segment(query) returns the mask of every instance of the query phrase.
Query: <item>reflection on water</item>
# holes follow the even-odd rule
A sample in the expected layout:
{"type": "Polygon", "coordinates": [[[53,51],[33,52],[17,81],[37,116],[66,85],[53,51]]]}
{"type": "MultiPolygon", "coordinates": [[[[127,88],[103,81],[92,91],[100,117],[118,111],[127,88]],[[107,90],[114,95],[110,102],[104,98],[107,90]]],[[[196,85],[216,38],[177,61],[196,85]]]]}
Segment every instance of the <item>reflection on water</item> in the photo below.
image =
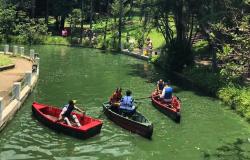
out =
{"type": "Polygon", "coordinates": [[[71,159],[108,160],[112,159],[127,160],[141,159],[150,160],[162,160],[171,159],[178,160],[189,159],[193,160],[208,159],[243,159],[249,158],[249,150],[250,146],[245,139],[249,138],[250,129],[249,125],[236,115],[230,111],[224,110],[222,105],[216,100],[208,97],[196,95],[194,92],[183,90],[177,86],[174,86],[176,94],[181,98],[183,103],[182,114],[182,120],[180,124],[175,123],[152,107],[151,103],[147,98],[137,107],[154,125],[154,133],[151,141],[120,128],[106,118],[102,113],[102,109],[101,104],[108,99],[110,95],[117,86],[121,86],[124,90],[131,89],[135,98],[148,96],[155,87],[155,80],[165,76],[155,70],[153,66],[145,62],[123,55],[107,53],[102,53],[97,50],[86,49],[57,46],[37,46],[36,49],[40,54],[41,60],[41,69],[40,78],[36,88],[30,96],[22,108],[11,122],[0,134],[0,160],[15,159],[71,159]],[[104,123],[101,134],[87,140],[79,140],[54,131],[44,126],[31,116],[31,105],[33,101],[62,106],[71,98],[77,99],[80,107],[87,111],[87,115],[102,119],[104,123]]]}

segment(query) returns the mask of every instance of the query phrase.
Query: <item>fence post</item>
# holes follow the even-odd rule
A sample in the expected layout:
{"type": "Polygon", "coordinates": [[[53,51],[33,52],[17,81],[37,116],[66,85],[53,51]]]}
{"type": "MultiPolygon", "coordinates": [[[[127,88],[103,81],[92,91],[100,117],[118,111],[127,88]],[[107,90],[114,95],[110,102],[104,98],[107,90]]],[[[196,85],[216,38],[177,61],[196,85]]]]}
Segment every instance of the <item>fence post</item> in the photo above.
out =
{"type": "Polygon", "coordinates": [[[4,47],[4,54],[7,54],[9,51],[9,45],[6,44],[4,47]]]}
{"type": "Polygon", "coordinates": [[[23,56],[24,54],[24,47],[19,47],[20,55],[23,56]]]}
{"type": "Polygon", "coordinates": [[[13,56],[16,56],[18,52],[18,46],[13,46],[13,56]]]}
{"type": "Polygon", "coordinates": [[[3,97],[0,97],[0,122],[1,124],[2,117],[2,113],[4,106],[3,101],[3,97]]]}
{"type": "Polygon", "coordinates": [[[35,52],[34,49],[30,49],[30,57],[33,61],[34,58],[34,56],[35,52]]]}
{"type": "Polygon", "coordinates": [[[15,99],[17,99],[19,102],[20,98],[21,86],[21,83],[19,82],[15,82],[13,86],[13,88],[15,99]]]}
{"type": "Polygon", "coordinates": [[[36,74],[39,75],[40,62],[40,58],[38,57],[37,56],[35,60],[36,68],[36,74]]]}
{"type": "Polygon", "coordinates": [[[31,86],[32,80],[32,72],[30,71],[26,71],[26,75],[24,75],[28,78],[26,79],[27,81],[28,86],[31,86]]]}

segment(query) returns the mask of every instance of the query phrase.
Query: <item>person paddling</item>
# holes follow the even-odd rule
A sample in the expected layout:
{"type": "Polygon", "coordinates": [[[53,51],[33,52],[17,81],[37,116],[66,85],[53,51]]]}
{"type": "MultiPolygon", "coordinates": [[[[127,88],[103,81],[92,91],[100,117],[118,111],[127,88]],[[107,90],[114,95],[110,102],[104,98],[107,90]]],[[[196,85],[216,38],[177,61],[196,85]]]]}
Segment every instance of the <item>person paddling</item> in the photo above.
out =
{"type": "Polygon", "coordinates": [[[161,78],[157,83],[157,91],[160,95],[161,94],[163,89],[164,89],[164,82],[161,78]]]}
{"type": "Polygon", "coordinates": [[[134,105],[134,100],[131,95],[133,93],[129,90],[126,91],[126,96],[123,97],[120,102],[120,110],[123,111],[121,112],[129,115],[133,115],[135,113],[136,109],[136,107],[134,105]]]}
{"type": "Polygon", "coordinates": [[[65,105],[60,114],[59,117],[58,121],[64,120],[69,126],[72,126],[71,122],[70,121],[70,120],[76,123],[79,128],[81,125],[76,115],[73,115],[71,114],[73,110],[76,110],[80,112],[84,112],[82,110],[75,106],[76,100],[70,100],[67,105],[65,105]]]}
{"type": "Polygon", "coordinates": [[[163,89],[162,94],[161,93],[160,97],[164,102],[171,103],[172,102],[172,98],[173,88],[168,85],[170,85],[169,81],[168,83],[165,83],[165,85],[163,89]]]}

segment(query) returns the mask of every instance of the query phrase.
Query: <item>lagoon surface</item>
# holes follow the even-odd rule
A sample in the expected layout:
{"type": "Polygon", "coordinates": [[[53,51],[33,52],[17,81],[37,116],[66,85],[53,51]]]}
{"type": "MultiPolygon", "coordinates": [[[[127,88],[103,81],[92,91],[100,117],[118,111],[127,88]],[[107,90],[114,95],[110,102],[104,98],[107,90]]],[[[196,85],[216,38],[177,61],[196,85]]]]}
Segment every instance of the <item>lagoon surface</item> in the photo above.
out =
{"type": "Polygon", "coordinates": [[[106,101],[116,87],[121,86],[124,90],[131,89],[135,98],[146,97],[154,90],[156,80],[162,77],[166,79],[166,75],[159,71],[151,65],[144,61],[138,60],[128,56],[91,49],[76,48],[50,45],[51,46],[32,46],[40,55],[41,60],[40,65],[40,75],[38,83],[34,91],[29,97],[23,106],[13,119],[0,134],[0,160],[21,159],[25,160],[34,159],[42,159],[51,160],[55,159],[108,160],[114,159],[121,160],[211,160],[217,159],[228,160],[245,160],[250,159],[250,125],[243,119],[231,111],[218,100],[201,94],[191,90],[186,90],[176,85],[174,86],[175,94],[182,99],[182,117],[180,125],[176,123],[154,108],[149,99],[142,100],[137,109],[146,116],[154,125],[154,131],[152,140],[146,139],[136,134],[133,134],[117,126],[106,118],[102,113],[102,103],[106,101]],[[101,134],[86,140],[79,140],[63,134],[57,133],[43,125],[32,116],[31,107],[33,101],[54,105],[62,107],[70,99],[77,99],[80,108],[86,110],[88,115],[102,119],[104,124],[102,129],[101,134]]]}

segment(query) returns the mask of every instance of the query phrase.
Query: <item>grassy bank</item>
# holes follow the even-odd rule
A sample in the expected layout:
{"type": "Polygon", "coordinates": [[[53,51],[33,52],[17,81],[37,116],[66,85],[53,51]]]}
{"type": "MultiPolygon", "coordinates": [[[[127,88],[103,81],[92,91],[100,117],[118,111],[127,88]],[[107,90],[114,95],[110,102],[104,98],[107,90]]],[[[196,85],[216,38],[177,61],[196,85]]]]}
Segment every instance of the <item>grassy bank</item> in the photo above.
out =
{"type": "Polygon", "coordinates": [[[10,56],[4,55],[0,55],[0,67],[3,66],[9,65],[12,64],[12,60],[8,57],[10,56]]]}

